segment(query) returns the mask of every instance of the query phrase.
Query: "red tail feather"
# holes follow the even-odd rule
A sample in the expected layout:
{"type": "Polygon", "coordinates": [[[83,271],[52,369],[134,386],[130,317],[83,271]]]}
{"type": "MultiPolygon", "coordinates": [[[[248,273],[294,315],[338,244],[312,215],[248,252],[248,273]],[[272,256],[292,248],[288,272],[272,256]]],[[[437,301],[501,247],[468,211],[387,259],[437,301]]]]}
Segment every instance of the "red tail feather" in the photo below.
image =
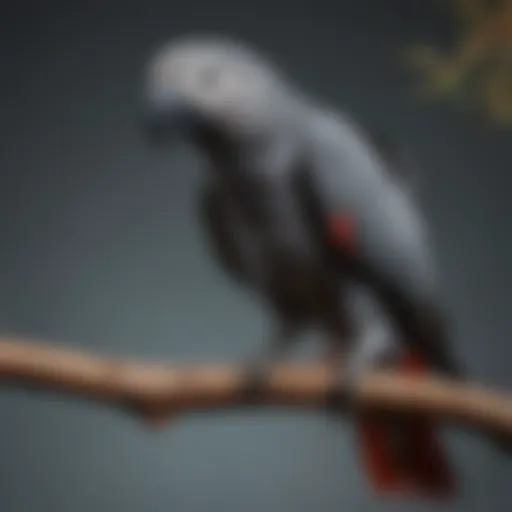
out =
{"type": "MultiPolygon", "coordinates": [[[[357,427],[364,466],[368,478],[376,490],[384,492],[399,492],[421,494],[431,497],[441,497],[450,495],[454,489],[454,484],[445,453],[437,437],[432,424],[427,418],[419,417],[388,420],[366,412],[357,417],[357,427]],[[398,447],[395,441],[401,443],[398,447]]],[[[409,353],[402,361],[398,371],[420,373],[426,369],[421,359],[409,353]]]]}

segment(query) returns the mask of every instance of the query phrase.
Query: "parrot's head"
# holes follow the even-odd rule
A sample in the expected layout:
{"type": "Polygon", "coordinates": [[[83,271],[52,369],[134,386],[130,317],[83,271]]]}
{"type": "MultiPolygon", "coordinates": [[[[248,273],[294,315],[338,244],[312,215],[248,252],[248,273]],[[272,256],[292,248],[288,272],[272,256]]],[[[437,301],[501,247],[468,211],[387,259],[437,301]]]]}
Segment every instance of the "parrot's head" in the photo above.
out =
{"type": "Polygon", "coordinates": [[[254,50],[241,44],[222,38],[183,38],[159,49],[150,61],[147,70],[145,86],[145,132],[153,139],[161,142],[170,141],[177,135],[186,135],[193,138],[207,131],[214,131],[230,139],[258,137],[265,136],[276,126],[286,121],[286,112],[293,111],[288,104],[292,96],[288,85],[274,65],[263,58],[254,50]]]}

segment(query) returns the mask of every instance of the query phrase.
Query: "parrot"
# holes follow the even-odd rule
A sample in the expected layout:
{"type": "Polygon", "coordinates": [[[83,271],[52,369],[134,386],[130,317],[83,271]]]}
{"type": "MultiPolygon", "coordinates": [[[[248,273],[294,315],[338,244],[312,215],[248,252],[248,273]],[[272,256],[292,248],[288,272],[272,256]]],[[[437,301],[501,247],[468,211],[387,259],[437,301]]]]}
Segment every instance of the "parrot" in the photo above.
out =
{"type": "MultiPolygon", "coordinates": [[[[298,86],[274,61],[249,44],[223,36],[183,35],[156,48],[145,68],[142,119],[144,137],[159,147],[171,146],[179,137],[203,155],[207,170],[199,188],[197,214],[215,261],[230,279],[258,299],[273,320],[270,339],[250,362],[254,384],[269,365],[285,355],[306,328],[318,329],[325,341],[325,355],[335,374],[330,404],[342,404],[350,400],[350,387],[367,368],[382,366],[401,373],[437,372],[451,379],[465,379],[465,373],[455,354],[427,222],[415,193],[413,165],[407,155],[387,137],[363,126],[345,111],[326,105],[298,86]]],[[[455,485],[449,456],[429,418],[386,417],[356,410],[354,421],[364,474],[375,491],[416,493],[430,497],[452,495],[455,485]]]]}

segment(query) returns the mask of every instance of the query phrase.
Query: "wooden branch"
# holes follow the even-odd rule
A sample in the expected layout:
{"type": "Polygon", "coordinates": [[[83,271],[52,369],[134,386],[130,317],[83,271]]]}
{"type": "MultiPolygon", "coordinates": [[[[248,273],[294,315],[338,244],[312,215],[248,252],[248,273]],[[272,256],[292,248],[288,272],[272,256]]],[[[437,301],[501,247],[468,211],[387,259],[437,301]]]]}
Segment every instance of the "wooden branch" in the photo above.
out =
{"type": "MultiPolygon", "coordinates": [[[[235,364],[175,364],[145,363],[89,354],[18,339],[0,338],[0,380],[9,383],[57,389],[130,409],[147,421],[162,422],[177,413],[195,409],[207,409],[249,405],[243,391],[245,382],[243,368],[235,364]]],[[[455,422],[512,439],[512,397],[502,393],[495,393],[478,386],[468,386],[437,378],[402,377],[381,372],[372,372],[362,376],[353,393],[355,407],[394,412],[428,414],[438,420],[455,422]]],[[[331,385],[331,374],[325,366],[317,364],[284,364],[273,367],[257,404],[318,407],[323,405],[331,385]]]]}

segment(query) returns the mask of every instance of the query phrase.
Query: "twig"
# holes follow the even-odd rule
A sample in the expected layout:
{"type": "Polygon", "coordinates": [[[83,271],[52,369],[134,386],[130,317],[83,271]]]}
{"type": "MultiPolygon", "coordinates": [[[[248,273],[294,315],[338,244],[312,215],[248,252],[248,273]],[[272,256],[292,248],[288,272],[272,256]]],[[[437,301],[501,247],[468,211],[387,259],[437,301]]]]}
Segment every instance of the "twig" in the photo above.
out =
{"type": "MultiPolygon", "coordinates": [[[[130,409],[147,421],[162,422],[177,413],[195,409],[223,408],[250,404],[243,392],[245,382],[243,367],[236,364],[176,364],[144,363],[68,350],[36,342],[10,338],[0,338],[0,380],[17,384],[56,389],[130,409]]],[[[438,420],[458,423],[512,439],[512,396],[494,392],[475,385],[465,385],[438,378],[401,377],[383,372],[371,372],[360,377],[353,394],[355,407],[410,414],[428,414],[438,420]]],[[[331,385],[331,374],[325,366],[317,364],[285,364],[275,366],[270,372],[258,404],[266,405],[319,407],[323,405],[331,385]]]]}

